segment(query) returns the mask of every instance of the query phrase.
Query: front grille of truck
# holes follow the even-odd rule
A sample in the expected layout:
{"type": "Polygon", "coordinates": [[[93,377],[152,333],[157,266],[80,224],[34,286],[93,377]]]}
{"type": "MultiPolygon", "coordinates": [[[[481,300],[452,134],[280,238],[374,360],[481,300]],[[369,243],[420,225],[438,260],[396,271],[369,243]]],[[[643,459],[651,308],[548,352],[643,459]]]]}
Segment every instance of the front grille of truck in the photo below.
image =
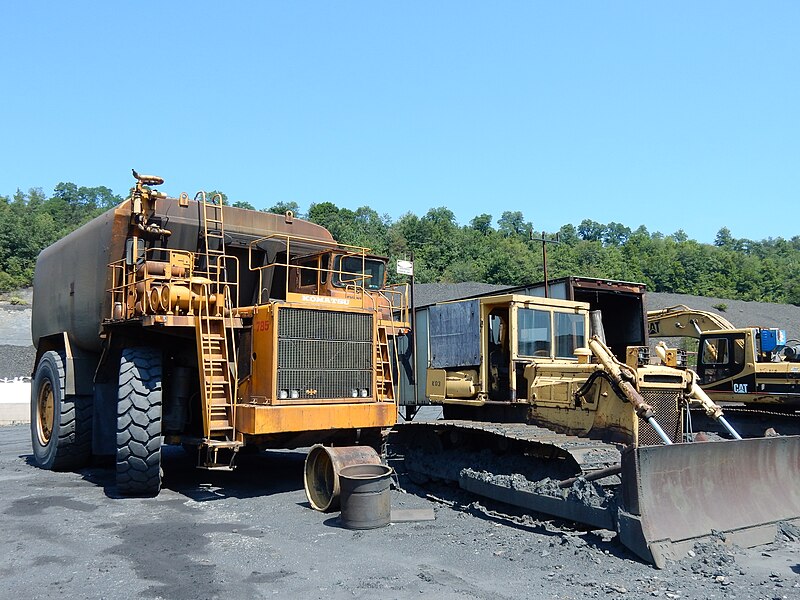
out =
{"type": "MultiPolygon", "coordinates": [[[[683,441],[680,428],[682,409],[678,410],[681,391],[673,389],[669,390],[645,390],[641,392],[646,403],[653,407],[655,420],[673,442],[678,443],[683,441]]],[[[664,443],[650,424],[643,420],[639,420],[638,445],[648,446],[655,445],[663,445],[664,443]]]]}
{"type": "Polygon", "coordinates": [[[278,390],[295,391],[295,399],[316,400],[352,397],[352,390],[367,390],[368,397],[372,397],[373,349],[373,318],[371,314],[291,308],[281,308],[278,314],[278,361],[277,384],[278,390]]]}

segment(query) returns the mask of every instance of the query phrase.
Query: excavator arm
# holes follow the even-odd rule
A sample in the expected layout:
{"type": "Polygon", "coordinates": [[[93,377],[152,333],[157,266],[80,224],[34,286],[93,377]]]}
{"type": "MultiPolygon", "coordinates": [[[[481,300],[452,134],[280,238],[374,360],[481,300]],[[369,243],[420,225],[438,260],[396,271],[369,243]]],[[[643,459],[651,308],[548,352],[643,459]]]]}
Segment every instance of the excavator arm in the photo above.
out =
{"type": "Polygon", "coordinates": [[[649,335],[653,337],[684,337],[699,338],[702,333],[712,331],[737,329],[734,325],[722,316],[705,311],[692,309],[684,305],[677,305],[660,310],[648,311],[647,316],[649,335]]]}

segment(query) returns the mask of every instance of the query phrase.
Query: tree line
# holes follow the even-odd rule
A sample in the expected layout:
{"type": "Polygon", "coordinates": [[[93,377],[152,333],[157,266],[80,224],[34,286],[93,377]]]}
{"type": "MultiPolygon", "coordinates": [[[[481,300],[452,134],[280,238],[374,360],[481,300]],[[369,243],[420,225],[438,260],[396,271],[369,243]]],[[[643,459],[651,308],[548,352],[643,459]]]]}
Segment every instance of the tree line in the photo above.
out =
{"type": "MultiPolygon", "coordinates": [[[[787,240],[779,237],[759,241],[734,238],[727,228],[720,229],[712,245],[690,240],[682,229],[670,235],[649,231],[644,225],[634,229],[616,222],[605,224],[586,219],[577,225],[565,224],[556,232],[535,232],[521,211],[504,211],[496,223],[490,214],[477,215],[466,225],[459,225],[453,212],[445,207],[431,208],[422,217],[409,212],[394,220],[366,206],[351,211],[328,202],[312,203],[304,215],[295,202],[281,202],[263,210],[282,214],[287,210],[327,228],[340,243],[370,247],[373,252],[395,260],[414,258],[417,283],[474,281],[507,285],[526,284],[543,280],[542,238],[557,242],[547,244],[548,276],[552,278],[570,275],[616,279],[646,283],[648,290],[754,301],[800,304],[800,235],[787,240]]],[[[39,188],[0,198],[0,292],[30,285],[37,255],[44,247],[123,200],[106,187],[79,187],[72,183],[60,183],[49,198],[39,188]]],[[[255,209],[251,204],[239,201],[231,204],[242,208],[255,209]]]]}

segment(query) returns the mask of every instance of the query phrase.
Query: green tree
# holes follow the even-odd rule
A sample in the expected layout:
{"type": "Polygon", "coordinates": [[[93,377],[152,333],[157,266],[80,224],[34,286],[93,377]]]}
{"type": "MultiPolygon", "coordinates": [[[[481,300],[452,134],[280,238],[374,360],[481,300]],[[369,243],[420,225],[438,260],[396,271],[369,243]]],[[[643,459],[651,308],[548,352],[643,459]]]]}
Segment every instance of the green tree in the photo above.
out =
{"type": "Polygon", "coordinates": [[[602,241],[605,233],[605,226],[595,221],[588,219],[584,219],[579,225],[577,229],[578,235],[582,240],[589,241],[602,241]]]}
{"type": "Polygon", "coordinates": [[[504,211],[498,221],[498,231],[504,235],[524,238],[528,238],[532,229],[532,224],[524,220],[523,212],[518,211],[504,211]]]}
{"type": "Polygon", "coordinates": [[[215,189],[210,191],[206,192],[206,198],[207,202],[216,202],[221,199],[221,205],[229,205],[228,196],[224,193],[215,189]]]}
{"type": "Polygon", "coordinates": [[[484,213],[473,218],[470,222],[470,227],[484,235],[487,235],[493,231],[491,224],[492,220],[492,215],[484,213]]]}

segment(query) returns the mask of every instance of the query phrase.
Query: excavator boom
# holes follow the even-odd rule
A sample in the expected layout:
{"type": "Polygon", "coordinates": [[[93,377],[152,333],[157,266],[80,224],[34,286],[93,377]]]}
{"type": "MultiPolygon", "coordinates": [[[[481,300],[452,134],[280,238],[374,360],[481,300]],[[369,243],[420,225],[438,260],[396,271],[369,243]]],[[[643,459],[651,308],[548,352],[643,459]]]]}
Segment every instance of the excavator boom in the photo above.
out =
{"type": "Polygon", "coordinates": [[[699,338],[701,334],[708,331],[728,330],[736,329],[734,325],[722,316],[705,311],[692,309],[685,305],[677,305],[663,309],[648,311],[647,316],[649,335],[653,337],[684,337],[699,338]]]}

